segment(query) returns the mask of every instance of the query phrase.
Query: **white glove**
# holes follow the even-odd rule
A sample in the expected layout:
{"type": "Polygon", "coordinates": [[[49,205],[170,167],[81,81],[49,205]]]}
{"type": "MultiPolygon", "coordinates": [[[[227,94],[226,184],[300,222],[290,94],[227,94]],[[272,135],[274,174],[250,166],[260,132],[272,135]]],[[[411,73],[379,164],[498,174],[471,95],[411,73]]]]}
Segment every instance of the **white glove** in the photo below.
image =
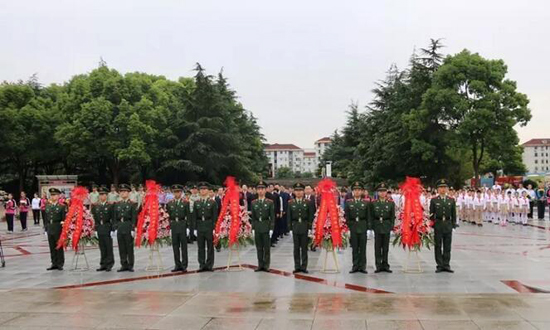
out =
{"type": "Polygon", "coordinates": [[[135,231],[131,231],[131,236],[134,237],[135,237],[135,231]]]}
{"type": "Polygon", "coordinates": [[[187,228],[187,235],[188,237],[190,233],[190,229],[188,228],[187,228]]]}
{"type": "Polygon", "coordinates": [[[252,235],[255,235],[255,230],[253,228],[252,233],[252,235]]]}
{"type": "Polygon", "coordinates": [[[45,231],[44,234],[47,238],[48,234],[47,231],[46,233],[45,231]]]}
{"type": "Polygon", "coordinates": [[[116,236],[116,235],[115,231],[111,231],[110,234],[112,238],[116,236]]]}
{"type": "Polygon", "coordinates": [[[98,237],[98,233],[97,232],[98,231],[94,232],[94,235],[97,239],[98,237]]]}
{"type": "Polygon", "coordinates": [[[197,232],[196,228],[193,232],[195,237],[196,235],[197,237],[197,232]]]}
{"type": "Polygon", "coordinates": [[[311,232],[313,231],[309,230],[308,231],[308,236],[311,236],[311,232]]]}
{"type": "Polygon", "coordinates": [[[273,230],[270,230],[269,232],[269,236],[272,236],[273,234],[273,230]]]}

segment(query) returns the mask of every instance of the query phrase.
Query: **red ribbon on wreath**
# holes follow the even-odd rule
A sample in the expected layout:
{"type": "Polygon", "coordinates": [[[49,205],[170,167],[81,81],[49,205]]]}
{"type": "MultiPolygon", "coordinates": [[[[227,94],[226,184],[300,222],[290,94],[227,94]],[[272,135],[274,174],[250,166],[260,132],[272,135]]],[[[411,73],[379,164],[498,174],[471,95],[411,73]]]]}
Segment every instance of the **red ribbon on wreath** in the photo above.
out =
{"type": "Polygon", "coordinates": [[[327,217],[330,217],[331,225],[331,235],[333,247],[341,247],[342,243],[341,230],[339,222],[339,215],[335,195],[336,183],[328,178],[324,178],[318,183],[317,189],[321,194],[321,200],[317,219],[315,236],[315,240],[314,242],[316,246],[320,246],[323,239],[323,232],[327,217]]]}
{"type": "Polygon", "coordinates": [[[59,239],[57,243],[56,250],[61,248],[65,249],[67,245],[68,232],[70,227],[73,222],[76,222],[74,231],[72,235],[72,246],[73,250],[78,250],[78,245],[82,231],[83,225],[84,206],[83,204],[88,195],[88,190],[84,187],[78,186],[73,189],[71,193],[70,206],[63,223],[62,231],[59,239]],[[76,215],[76,220],[74,219],[76,215]]]}
{"type": "Polygon", "coordinates": [[[420,199],[422,188],[419,178],[411,177],[406,177],[405,182],[400,185],[400,189],[402,190],[405,201],[403,210],[402,227],[401,229],[402,233],[402,238],[401,240],[404,247],[408,247],[409,249],[421,243],[419,232],[423,219],[423,211],[420,199]]]}
{"type": "Polygon", "coordinates": [[[229,234],[229,247],[236,243],[240,226],[240,222],[239,215],[240,211],[239,198],[239,191],[238,186],[234,177],[228,176],[224,183],[227,188],[223,199],[222,204],[215,227],[214,238],[214,245],[217,245],[220,235],[221,227],[228,208],[230,213],[231,219],[229,234]]]}
{"type": "Polygon", "coordinates": [[[157,237],[159,222],[159,194],[161,191],[161,186],[153,180],[146,180],[146,194],[144,203],[141,211],[138,216],[138,221],[136,231],[135,245],[139,247],[141,246],[143,233],[144,231],[145,217],[149,216],[150,221],[148,227],[148,241],[151,246],[154,243],[157,237]]]}

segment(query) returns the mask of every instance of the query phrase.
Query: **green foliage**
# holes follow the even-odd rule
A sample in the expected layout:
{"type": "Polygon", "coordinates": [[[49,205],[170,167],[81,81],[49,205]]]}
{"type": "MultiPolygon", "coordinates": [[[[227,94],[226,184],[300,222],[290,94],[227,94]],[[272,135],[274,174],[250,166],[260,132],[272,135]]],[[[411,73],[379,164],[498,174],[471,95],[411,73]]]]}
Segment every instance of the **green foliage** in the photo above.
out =
{"type": "Polygon", "coordinates": [[[37,174],[78,174],[83,181],[101,183],[129,181],[142,182],[147,178],[155,178],[166,183],[206,180],[215,183],[221,183],[227,175],[233,175],[244,181],[253,182],[263,173],[267,163],[263,150],[264,139],[255,117],[241,105],[222,73],[214,77],[207,74],[198,63],[195,76],[172,81],[162,77],[139,72],[122,74],[103,63],[90,73],[75,76],[63,85],[40,86],[34,77],[28,82],[4,83],[0,85],[0,137],[3,147],[0,159],[1,173],[15,173],[20,179],[20,190],[31,184],[30,178],[37,174]]]}
{"type": "Polygon", "coordinates": [[[293,178],[294,176],[293,170],[288,167],[281,167],[277,169],[275,174],[276,178],[280,179],[285,178],[293,178]]]}
{"type": "Polygon", "coordinates": [[[373,91],[374,97],[364,113],[358,112],[356,104],[351,104],[347,122],[343,129],[332,136],[333,142],[324,155],[324,161],[332,161],[334,176],[346,178],[350,181],[362,180],[376,184],[381,181],[396,183],[408,176],[421,177],[426,184],[432,184],[441,177],[449,178],[455,187],[461,186],[464,180],[484,173],[502,170],[506,174],[522,174],[526,171],[521,158],[522,151],[516,132],[513,128],[516,124],[525,125],[531,118],[526,95],[516,92],[516,83],[505,78],[507,69],[502,60],[488,60],[467,51],[446,58],[440,53],[441,41],[432,39],[428,48],[421,49],[411,57],[408,68],[402,71],[392,64],[385,79],[379,82],[373,91]]]}

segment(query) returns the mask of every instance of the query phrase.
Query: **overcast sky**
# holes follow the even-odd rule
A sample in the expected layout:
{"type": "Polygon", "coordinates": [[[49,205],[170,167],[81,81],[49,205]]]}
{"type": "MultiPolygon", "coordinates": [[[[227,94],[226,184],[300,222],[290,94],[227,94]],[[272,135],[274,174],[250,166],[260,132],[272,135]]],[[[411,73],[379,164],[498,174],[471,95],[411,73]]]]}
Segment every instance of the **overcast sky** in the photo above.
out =
{"type": "Polygon", "coordinates": [[[393,62],[403,69],[413,50],[427,45],[430,38],[445,38],[445,53],[451,54],[467,48],[488,58],[502,58],[509,67],[509,78],[518,81],[518,90],[529,95],[533,118],[527,127],[518,129],[522,143],[533,137],[550,137],[550,3],[546,0],[515,1],[505,0],[448,1],[438,0],[321,1],[317,0],[231,1],[158,1],[83,0],[59,1],[4,0],[0,4],[0,80],[25,79],[37,72],[41,83],[64,82],[74,75],[92,70],[101,57],[112,67],[122,72],[137,71],[164,75],[172,79],[192,75],[194,63],[199,62],[213,75],[222,68],[245,107],[255,114],[269,143],[293,143],[304,148],[312,148],[315,140],[328,135],[344,124],[346,107],[353,101],[363,106],[369,102],[375,81],[384,78],[386,71],[393,62]]]}

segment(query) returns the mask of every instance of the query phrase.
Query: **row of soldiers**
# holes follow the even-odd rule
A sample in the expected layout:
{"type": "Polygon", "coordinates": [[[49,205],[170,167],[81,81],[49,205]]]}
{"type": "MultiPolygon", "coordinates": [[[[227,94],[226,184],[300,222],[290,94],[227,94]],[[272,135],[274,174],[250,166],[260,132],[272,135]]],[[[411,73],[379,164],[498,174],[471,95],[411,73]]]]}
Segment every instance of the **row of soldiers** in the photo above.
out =
{"type": "MultiPolygon", "coordinates": [[[[352,186],[352,197],[345,202],[344,213],[350,232],[350,240],[353,264],[350,273],[366,273],[366,254],[367,230],[372,229],[375,234],[375,251],[376,273],[383,272],[391,273],[388,257],[390,235],[395,223],[395,203],[387,193],[387,187],[383,182],[377,189],[378,199],[374,201],[365,200],[363,184],[356,182],[352,186]]],[[[200,198],[193,202],[193,208],[183,194],[183,186],[175,184],[172,188],[175,198],[166,205],[166,210],[169,214],[175,267],[172,272],[186,272],[188,264],[187,241],[191,233],[197,236],[199,272],[213,271],[214,261],[213,233],[218,214],[218,204],[209,195],[209,185],[203,182],[198,185],[200,198]]],[[[95,222],[101,256],[98,271],[110,271],[114,265],[113,245],[112,236],[117,235],[121,267],[118,272],[134,271],[134,232],[137,220],[138,209],[136,204],[129,199],[130,186],[121,183],[119,190],[121,200],[114,204],[109,204],[107,196],[109,192],[106,188],[99,188],[99,202],[91,206],[95,222]]],[[[297,182],[294,186],[294,198],[289,202],[288,211],[286,215],[293,239],[294,273],[308,273],[308,248],[315,211],[315,206],[312,200],[304,197],[305,185],[297,182]]],[[[270,261],[271,236],[276,222],[274,201],[266,197],[266,183],[260,182],[256,187],[257,198],[250,203],[250,218],[253,229],[258,261],[257,271],[269,271],[270,261]]],[[[449,265],[452,230],[456,221],[456,212],[454,199],[446,197],[447,183],[443,180],[438,184],[439,196],[430,201],[430,211],[435,222],[435,243],[437,272],[446,271],[452,272],[449,265]]],[[[56,248],[65,216],[65,206],[57,202],[61,191],[50,188],[51,201],[46,208],[46,217],[45,222],[51,254],[52,265],[47,270],[63,269],[64,259],[63,250],[56,248]]]]}

